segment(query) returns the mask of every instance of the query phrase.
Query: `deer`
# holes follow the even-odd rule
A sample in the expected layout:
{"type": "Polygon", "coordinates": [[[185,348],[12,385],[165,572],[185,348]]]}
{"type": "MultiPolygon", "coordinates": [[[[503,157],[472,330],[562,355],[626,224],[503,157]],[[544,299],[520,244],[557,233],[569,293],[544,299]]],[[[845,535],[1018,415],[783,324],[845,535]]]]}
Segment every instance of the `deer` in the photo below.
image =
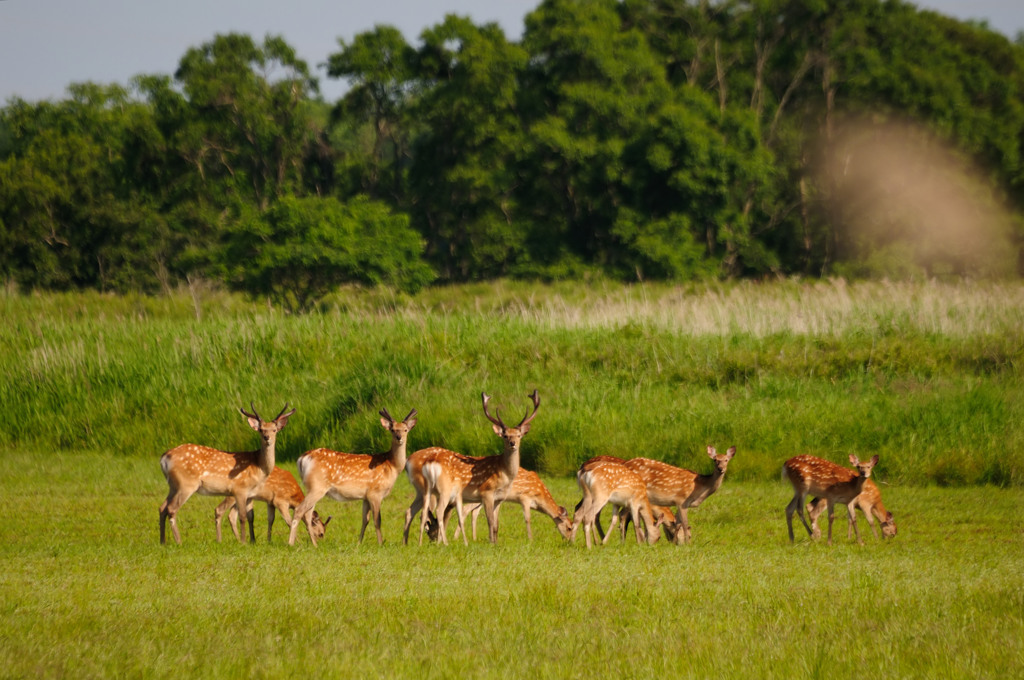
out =
{"type": "MultiPolygon", "coordinates": [[[[183,444],[167,451],[160,457],[160,466],[170,488],[167,497],[160,508],[160,544],[166,544],[165,530],[168,519],[176,542],[180,545],[181,539],[176,517],[178,511],[193,494],[233,497],[238,507],[245,508],[249,499],[256,495],[275,467],[275,451],[277,435],[284,428],[295,409],[288,410],[288,403],[272,421],[262,419],[251,402],[252,413],[239,409],[251,428],[260,435],[258,451],[228,452],[197,444],[183,444]]],[[[241,520],[243,535],[247,519],[243,516],[241,520]]],[[[240,533],[239,540],[244,541],[240,533]]]]}
{"type": "MultiPolygon", "coordinates": [[[[564,539],[568,539],[571,531],[572,524],[565,507],[557,504],[537,473],[520,467],[516,476],[501,501],[518,502],[522,507],[529,541],[532,541],[531,510],[535,509],[552,518],[557,529],[564,539]]],[[[476,525],[482,506],[482,502],[463,506],[463,526],[466,514],[471,513],[473,540],[477,539],[476,525]]],[[[495,521],[498,521],[500,505],[495,508],[495,521]]],[[[460,529],[457,528],[454,538],[458,537],[460,529]]]]}
{"type": "MultiPolygon", "coordinates": [[[[591,534],[596,518],[606,504],[627,508],[633,520],[638,544],[643,543],[639,521],[643,519],[646,528],[648,544],[652,544],[659,540],[661,533],[655,520],[644,482],[637,473],[623,464],[610,460],[593,463],[589,461],[582,466],[577,474],[577,481],[583,496],[581,508],[574,520],[570,539],[571,541],[582,524],[588,550],[592,547],[591,534]]],[[[601,543],[606,543],[611,534],[609,530],[601,543]]]]}
{"type": "MultiPolygon", "coordinates": [[[[893,514],[885,509],[880,492],[873,480],[867,479],[861,492],[850,504],[855,507],[859,507],[864,514],[873,535],[877,539],[879,535],[875,527],[874,518],[877,518],[881,526],[881,535],[882,539],[895,537],[897,532],[893,514]]],[[[814,498],[806,507],[810,518],[813,538],[820,538],[820,529],[817,524],[818,516],[827,508],[827,501],[823,498],[814,498]]],[[[850,478],[854,477],[853,471],[844,467],[840,469],[849,474],[850,478]]],[[[852,538],[852,525],[848,523],[848,541],[852,538]]]]}
{"type": "Polygon", "coordinates": [[[791,458],[785,462],[782,470],[783,478],[788,479],[794,490],[794,496],[785,509],[790,543],[794,542],[792,519],[794,512],[798,513],[809,535],[813,537],[813,532],[804,515],[806,496],[811,495],[826,499],[829,518],[828,545],[832,545],[832,528],[834,516],[833,506],[838,503],[846,506],[849,520],[859,544],[863,543],[859,535],[853,501],[861,494],[874,466],[878,463],[879,458],[877,454],[868,461],[862,463],[855,454],[850,454],[849,459],[857,470],[856,474],[840,465],[809,455],[801,455],[791,458]]]}
{"type": "MultiPolygon", "coordinates": [[[[260,501],[267,504],[268,519],[267,532],[267,542],[271,541],[272,529],[275,519],[275,511],[279,511],[284,517],[287,524],[291,524],[291,511],[301,503],[305,496],[294,476],[290,472],[276,466],[257,493],[249,501],[246,512],[248,518],[250,541],[255,542],[253,519],[253,501],[260,501]]],[[[221,542],[221,523],[223,515],[227,512],[233,533],[239,538],[237,523],[238,510],[234,497],[227,497],[215,510],[214,515],[217,541],[221,542]]],[[[312,525],[308,528],[319,540],[324,537],[327,525],[331,519],[322,520],[315,510],[312,514],[312,525]]]]}
{"type": "Polygon", "coordinates": [[[492,544],[497,542],[497,526],[495,508],[519,472],[521,440],[529,431],[532,420],[536,417],[541,402],[538,393],[535,389],[530,396],[533,406],[517,426],[509,427],[501,420],[499,410],[493,416],[488,412],[489,395],[481,393],[484,415],[491,421],[493,430],[504,442],[503,452],[499,455],[478,457],[464,455],[439,447],[432,447],[415,452],[406,465],[407,474],[418,494],[406,514],[405,535],[406,543],[413,516],[421,510],[420,545],[428,522],[429,509],[434,504],[440,542],[447,545],[445,517],[448,506],[454,502],[464,544],[468,546],[463,520],[463,501],[483,503],[489,529],[489,539],[492,544]]]}
{"type": "MultiPolygon", "coordinates": [[[[688,509],[697,507],[721,487],[729,464],[736,452],[736,446],[730,447],[725,454],[718,454],[715,447],[707,446],[707,454],[715,466],[711,473],[702,475],[688,469],[681,468],[656,460],[645,458],[634,458],[626,461],[625,465],[639,474],[646,484],[648,496],[652,504],[677,507],[676,523],[673,539],[678,546],[691,540],[691,530],[688,520],[688,509]]],[[[628,525],[629,518],[623,516],[623,533],[628,525]]],[[[616,518],[612,518],[613,525],[616,518]]]]}
{"type": "Polygon", "coordinates": [[[384,544],[380,512],[381,503],[391,492],[396,480],[406,463],[406,451],[409,432],[417,423],[415,407],[402,421],[396,421],[384,407],[379,413],[381,426],[392,434],[390,451],[373,455],[346,453],[320,448],[309,451],[298,458],[297,465],[301,477],[308,491],[306,497],[299,505],[291,522],[289,545],[294,545],[300,518],[305,518],[312,542],[316,547],[316,539],[311,528],[311,517],[317,502],[327,495],[338,501],[362,500],[362,523],[359,536],[359,544],[363,541],[367,525],[372,517],[379,546],[384,544]]]}
{"type": "MultiPolygon", "coordinates": [[[[577,472],[577,478],[581,472],[601,462],[611,462],[624,464],[625,460],[619,457],[608,455],[599,455],[589,459],[583,463],[577,472]]],[[[602,541],[606,535],[601,523],[600,512],[595,516],[595,527],[602,541]]],[[[574,508],[574,517],[578,515],[586,498],[581,498],[574,508]]],[[[615,518],[614,513],[612,523],[609,527],[614,527],[615,518]]],[[[625,538],[625,526],[621,535],[625,538]]]]}

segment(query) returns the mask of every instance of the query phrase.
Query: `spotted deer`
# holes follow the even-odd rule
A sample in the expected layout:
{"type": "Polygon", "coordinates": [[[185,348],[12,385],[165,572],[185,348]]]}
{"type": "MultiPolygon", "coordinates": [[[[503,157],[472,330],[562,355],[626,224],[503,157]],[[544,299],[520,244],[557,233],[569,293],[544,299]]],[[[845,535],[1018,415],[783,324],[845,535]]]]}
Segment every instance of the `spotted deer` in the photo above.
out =
{"type": "MultiPolygon", "coordinates": [[[[638,544],[643,543],[639,520],[643,519],[647,534],[647,542],[653,545],[660,537],[660,530],[655,520],[645,484],[638,474],[623,464],[610,460],[593,463],[589,461],[582,466],[577,474],[578,485],[583,495],[582,506],[574,519],[570,540],[574,538],[579,527],[583,527],[588,549],[592,547],[591,534],[597,517],[608,502],[617,507],[627,508],[633,520],[638,544]]],[[[611,534],[610,530],[601,542],[606,543],[611,534]]]]}
{"type": "MultiPolygon", "coordinates": [[[[262,420],[251,403],[252,414],[240,409],[250,427],[260,435],[258,451],[238,452],[227,452],[201,445],[183,444],[167,451],[160,457],[160,465],[169,487],[168,495],[160,509],[160,542],[164,545],[166,524],[169,519],[175,542],[182,543],[176,519],[178,511],[193,494],[233,497],[239,507],[245,508],[249,499],[255,495],[275,467],[275,450],[277,435],[286,425],[289,417],[295,413],[295,409],[288,411],[288,404],[273,420],[262,420]]],[[[245,533],[246,518],[242,515],[242,534],[245,533]]]]}
{"type": "MultiPolygon", "coordinates": [[[[553,519],[556,528],[563,537],[568,539],[571,531],[572,524],[565,507],[558,505],[537,473],[520,467],[518,473],[502,499],[505,502],[517,502],[522,506],[528,537],[532,542],[531,510],[536,509],[553,519]]],[[[473,541],[477,538],[476,525],[482,506],[482,502],[463,506],[463,527],[466,514],[471,514],[473,541]]],[[[495,508],[495,521],[498,522],[500,505],[495,508]]],[[[454,538],[458,537],[460,529],[457,527],[454,538]]]]}
{"type": "MultiPolygon", "coordinates": [[[[860,507],[876,540],[879,535],[873,520],[877,518],[881,527],[882,539],[895,537],[897,532],[893,514],[885,509],[880,492],[873,480],[867,479],[864,484],[862,491],[851,503],[855,508],[860,507]]],[[[806,507],[811,522],[812,538],[820,538],[820,529],[817,523],[818,516],[827,508],[827,500],[823,498],[814,498],[806,507]]],[[[852,538],[853,526],[848,522],[848,540],[852,538]]],[[[855,476],[853,471],[843,466],[842,470],[849,474],[851,479],[855,476]]]]}
{"type": "Polygon", "coordinates": [[[720,488],[729,464],[736,452],[735,446],[729,448],[725,454],[718,454],[714,447],[708,445],[707,454],[715,466],[711,473],[703,475],[688,469],[681,468],[656,460],[645,458],[634,458],[626,461],[625,465],[639,474],[646,484],[648,496],[652,504],[677,507],[676,521],[677,525],[673,540],[677,544],[688,542],[692,536],[688,518],[688,509],[697,507],[720,488]]]}
{"type": "Polygon", "coordinates": [[[809,535],[813,537],[813,532],[804,515],[806,496],[811,495],[826,499],[829,520],[828,545],[832,545],[832,527],[834,516],[833,506],[838,503],[847,507],[847,513],[858,543],[862,543],[856,523],[856,516],[853,501],[861,494],[874,466],[878,463],[878,454],[866,462],[861,462],[856,455],[851,454],[848,459],[857,469],[856,474],[840,465],[809,455],[801,455],[788,459],[783,466],[783,477],[789,480],[794,490],[794,496],[785,509],[790,542],[794,542],[792,519],[794,512],[798,513],[809,535]]]}
{"type": "MultiPolygon", "coordinates": [[[[256,542],[253,523],[253,501],[260,501],[266,503],[268,516],[267,533],[267,542],[271,541],[272,532],[276,511],[280,512],[290,527],[291,521],[291,511],[301,503],[305,496],[294,476],[289,472],[279,467],[275,467],[257,493],[249,501],[246,512],[249,526],[250,542],[256,542]]],[[[215,510],[214,517],[215,521],[217,541],[221,542],[221,523],[224,513],[228,513],[229,522],[236,538],[240,537],[237,525],[238,510],[234,497],[227,497],[215,510]]],[[[312,524],[309,529],[319,541],[324,537],[327,525],[331,519],[323,520],[315,510],[312,514],[312,524]]]]}
{"type": "MultiPolygon", "coordinates": [[[[320,448],[309,451],[298,458],[297,465],[308,494],[299,505],[291,524],[289,546],[294,544],[300,518],[305,519],[308,529],[316,503],[326,496],[341,501],[362,500],[362,523],[358,542],[363,540],[368,523],[372,517],[379,545],[383,544],[380,510],[382,500],[389,495],[399,474],[406,464],[406,451],[409,431],[417,424],[415,408],[401,421],[395,421],[385,408],[380,411],[382,426],[391,433],[391,446],[388,452],[371,455],[346,453],[320,448]]],[[[310,530],[311,541],[316,545],[316,539],[310,530]]]]}
{"type": "Polygon", "coordinates": [[[434,507],[440,541],[447,545],[445,516],[448,506],[454,503],[464,544],[469,545],[462,519],[462,506],[464,502],[482,502],[489,527],[489,539],[492,544],[497,542],[497,526],[495,508],[517,475],[519,468],[521,443],[538,411],[541,401],[536,390],[530,396],[533,406],[517,426],[509,427],[501,419],[498,410],[492,417],[488,410],[489,395],[481,394],[484,414],[491,422],[493,431],[505,442],[501,455],[477,457],[464,455],[439,447],[433,447],[415,452],[406,464],[407,474],[418,494],[406,514],[405,535],[406,543],[412,519],[421,510],[420,544],[427,526],[430,508],[434,507]]]}

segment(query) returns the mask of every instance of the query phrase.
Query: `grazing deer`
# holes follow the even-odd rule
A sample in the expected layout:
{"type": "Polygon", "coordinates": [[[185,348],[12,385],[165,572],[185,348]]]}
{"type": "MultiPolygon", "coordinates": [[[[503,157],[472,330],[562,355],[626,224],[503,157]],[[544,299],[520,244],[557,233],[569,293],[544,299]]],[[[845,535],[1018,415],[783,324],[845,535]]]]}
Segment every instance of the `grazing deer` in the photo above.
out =
{"type": "MultiPolygon", "coordinates": [[[[416,424],[417,409],[412,409],[402,421],[395,421],[385,408],[380,411],[381,425],[392,433],[391,446],[388,452],[373,455],[344,453],[322,448],[312,450],[299,457],[297,464],[302,479],[308,491],[306,498],[300,504],[291,523],[289,546],[294,544],[300,518],[311,517],[317,502],[327,495],[338,501],[362,500],[362,522],[359,538],[361,544],[371,516],[373,521],[379,545],[383,544],[380,511],[382,500],[389,495],[399,474],[405,465],[408,434],[416,424]]],[[[316,546],[316,539],[310,529],[311,540],[316,546]]],[[[306,519],[308,528],[312,519],[306,519]]]]}
{"type": "MultiPolygon", "coordinates": [[[[638,474],[623,464],[612,461],[604,461],[593,463],[589,461],[580,468],[577,474],[577,481],[583,496],[581,508],[575,517],[570,539],[574,538],[579,526],[583,526],[588,550],[592,546],[591,534],[596,518],[606,504],[610,503],[617,507],[627,507],[633,520],[638,544],[642,543],[642,537],[639,521],[642,517],[646,528],[648,544],[654,544],[660,537],[660,530],[654,519],[651,504],[648,498],[646,486],[638,474]]],[[[609,530],[602,542],[606,543],[611,534],[609,530]]]]}
{"type": "MultiPolygon", "coordinates": [[[[503,502],[517,502],[521,504],[527,529],[528,538],[532,543],[531,509],[536,509],[552,518],[558,531],[567,540],[571,532],[572,523],[565,507],[558,505],[537,473],[520,467],[514,480],[502,498],[503,502]]],[[[477,538],[476,525],[483,503],[463,505],[463,527],[466,513],[472,513],[472,527],[473,541],[477,538]]],[[[500,505],[495,508],[495,521],[498,521],[500,505]]],[[[460,530],[457,528],[453,538],[457,538],[460,530]]]]}
{"type": "MultiPolygon", "coordinates": [[[[272,529],[275,519],[275,510],[280,512],[290,527],[291,521],[291,510],[297,507],[304,498],[303,491],[291,473],[279,467],[275,467],[257,493],[250,499],[246,510],[249,526],[250,541],[255,542],[252,505],[254,500],[266,503],[268,516],[267,541],[271,541],[272,529]]],[[[221,523],[224,513],[228,512],[229,521],[236,538],[240,538],[237,523],[238,510],[234,497],[227,497],[214,511],[217,541],[221,541],[221,523]]],[[[331,518],[323,521],[315,510],[312,514],[312,521],[309,531],[315,534],[318,540],[324,538],[326,527],[331,518]]]]}
{"type": "MultiPolygon", "coordinates": [[[[656,523],[662,530],[669,541],[675,542],[679,525],[673,507],[652,504],[652,513],[656,523]]],[[[610,532],[618,522],[620,528],[621,538],[624,541],[631,518],[626,510],[620,509],[618,513],[613,514],[609,528],[610,532]]],[[[601,526],[600,518],[596,517],[595,526],[603,540],[605,534],[601,526]]]]}
{"type": "MultiPolygon", "coordinates": [[[[882,539],[895,537],[897,532],[893,514],[885,509],[880,492],[873,480],[867,479],[864,484],[862,491],[850,504],[855,507],[859,507],[864,514],[875,538],[879,536],[874,524],[874,518],[877,518],[881,526],[882,539]]],[[[817,524],[818,517],[827,508],[827,500],[823,498],[814,498],[806,507],[811,521],[812,533],[812,538],[820,538],[820,529],[817,524]]],[[[844,467],[840,469],[849,474],[851,479],[855,476],[852,470],[844,467]]],[[[853,526],[848,523],[848,541],[852,536],[853,526]]]]}
{"type": "Polygon", "coordinates": [[[439,447],[433,447],[415,452],[405,467],[410,481],[416,487],[417,497],[406,513],[405,538],[407,543],[410,524],[417,511],[422,510],[421,519],[420,544],[428,522],[429,508],[434,505],[440,541],[446,545],[445,513],[449,505],[455,502],[459,527],[466,546],[468,541],[462,519],[463,501],[482,502],[489,527],[489,540],[495,544],[497,539],[497,527],[495,508],[517,475],[519,468],[521,439],[529,432],[531,422],[537,414],[540,402],[536,389],[530,396],[534,409],[528,412],[517,426],[511,427],[504,424],[497,410],[494,417],[488,411],[489,396],[482,392],[483,414],[491,421],[494,432],[505,441],[501,455],[479,457],[462,455],[439,447]],[[436,503],[431,502],[436,494],[436,503]]]}
{"type": "Polygon", "coordinates": [[[848,459],[857,469],[857,474],[832,462],[808,455],[802,455],[791,458],[783,464],[783,477],[788,479],[794,490],[794,496],[786,508],[787,525],[790,541],[794,542],[792,519],[794,512],[798,513],[809,535],[813,537],[813,532],[804,515],[805,498],[809,495],[817,496],[826,499],[829,518],[828,545],[832,545],[832,527],[834,516],[833,508],[836,503],[846,505],[849,519],[858,543],[862,543],[856,523],[856,515],[852,501],[863,492],[864,486],[879,458],[877,454],[868,462],[860,462],[856,455],[851,454],[848,459]]]}
{"type": "MultiPolygon", "coordinates": [[[[707,453],[716,466],[710,474],[702,475],[690,470],[673,466],[663,462],[645,458],[636,458],[626,461],[625,465],[639,474],[646,484],[648,496],[652,504],[673,506],[677,508],[676,520],[678,525],[674,534],[674,541],[677,545],[687,542],[691,539],[691,530],[688,521],[688,509],[697,507],[720,488],[729,463],[737,451],[735,446],[729,448],[726,454],[718,454],[714,447],[708,446],[707,453]]],[[[623,518],[624,522],[628,525],[628,518],[623,518]]]]}
{"type": "MultiPolygon", "coordinates": [[[[287,403],[275,419],[266,421],[261,418],[251,403],[252,414],[240,409],[251,428],[260,435],[259,451],[233,453],[195,444],[184,444],[167,451],[161,456],[160,465],[169,486],[169,494],[160,509],[160,543],[165,544],[165,525],[168,517],[176,543],[180,544],[181,540],[176,518],[181,506],[194,494],[217,496],[232,496],[239,507],[245,508],[249,499],[255,495],[275,467],[275,446],[278,432],[285,427],[295,408],[287,412],[287,403]]],[[[245,532],[246,517],[242,517],[242,534],[245,532]]]]}

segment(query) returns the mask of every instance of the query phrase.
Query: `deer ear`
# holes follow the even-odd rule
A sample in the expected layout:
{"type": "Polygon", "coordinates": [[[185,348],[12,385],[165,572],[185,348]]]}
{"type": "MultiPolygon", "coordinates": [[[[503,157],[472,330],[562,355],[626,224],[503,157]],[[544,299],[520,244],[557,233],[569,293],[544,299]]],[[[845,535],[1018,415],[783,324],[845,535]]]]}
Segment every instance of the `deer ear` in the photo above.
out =
{"type": "Polygon", "coordinates": [[[407,425],[410,430],[417,424],[417,420],[416,418],[412,418],[405,421],[404,421],[407,425]]]}
{"type": "Polygon", "coordinates": [[[855,454],[850,454],[849,456],[849,460],[852,465],[856,466],[860,464],[860,462],[858,458],[855,454]]]}
{"type": "Polygon", "coordinates": [[[260,423],[259,418],[247,417],[247,421],[249,425],[254,431],[259,432],[260,430],[260,423]]]}
{"type": "Polygon", "coordinates": [[[494,431],[498,436],[502,436],[504,432],[503,428],[496,424],[492,424],[492,428],[494,431]]]}
{"type": "Polygon", "coordinates": [[[380,421],[382,425],[385,429],[390,430],[392,429],[391,424],[391,422],[387,419],[381,416],[380,421]]]}
{"type": "Polygon", "coordinates": [[[727,451],[727,457],[730,459],[735,455],[736,451],[736,446],[731,446],[727,451]]]}
{"type": "Polygon", "coordinates": [[[894,520],[893,515],[891,511],[887,511],[886,516],[886,521],[891,522],[894,520]]]}
{"type": "Polygon", "coordinates": [[[877,465],[877,464],[879,460],[879,455],[875,454],[870,461],[872,466],[877,465]]]}
{"type": "Polygon", "coordinates": [[[716,448],[712,446],[708,446],[707,449],[707,453],[709,457],[714,458],[717,454],[716,448]]]}

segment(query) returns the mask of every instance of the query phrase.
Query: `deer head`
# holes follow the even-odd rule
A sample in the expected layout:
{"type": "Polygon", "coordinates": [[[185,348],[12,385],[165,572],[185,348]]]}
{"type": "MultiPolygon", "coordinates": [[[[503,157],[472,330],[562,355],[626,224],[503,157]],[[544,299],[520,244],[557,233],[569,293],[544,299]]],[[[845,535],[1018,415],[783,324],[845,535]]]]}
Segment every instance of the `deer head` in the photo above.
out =
{"type": "Polygon", "coordinates": [[[417,424],[417,411],[414,407],[402,421],[395,421],[386,408],[382,408],[380,412],[382,426],[392,433],[393,441],[393,445],[398,446],[402,446],[406,444],[408,433],[417,424]]]}
{"type": "Polygon", "coordinates": [[[261,438],[261,447],[266,448],[271,446],[275,443],[277,433],[286,426],[289,417],[297,411],[294,408],[287,412],[288,404],[286,403],[283,409],[273,420],[267,421],[261,418],[254,406],[253,402],[250,402],[252,413],[245,412],[244,408],[240,408],[240,412],[246,417],[251,428],[259,434],[261,438]]]}
{"type": "Polygon", "coordinates": [[[717,454],[717,450],[712,446],[708,446],[707,451],[708,455],[714,463],[716,468],[715,472],[719,475],[725,475],[729,461],[732,459],[736,452],[736,447],[734,446],[730,447],[725,454],[721,455],[717,454]]]}
{"type": "Polygon", "coordinates": [[[486,417],[491,421],[494,432],[505,440],[507,446],[510,450],[517,451],[523,436],[528,433],[531,421],[536,417],[540,401],[537,389],[529,396],[533,403],[532,413],[528,410],[521,422],[516,427],[509,427],[504,424],[497,409],[492,417],[488,411],[488,404],[491,397],[485,393],[482,393],[483,410],[486,417]]]}

